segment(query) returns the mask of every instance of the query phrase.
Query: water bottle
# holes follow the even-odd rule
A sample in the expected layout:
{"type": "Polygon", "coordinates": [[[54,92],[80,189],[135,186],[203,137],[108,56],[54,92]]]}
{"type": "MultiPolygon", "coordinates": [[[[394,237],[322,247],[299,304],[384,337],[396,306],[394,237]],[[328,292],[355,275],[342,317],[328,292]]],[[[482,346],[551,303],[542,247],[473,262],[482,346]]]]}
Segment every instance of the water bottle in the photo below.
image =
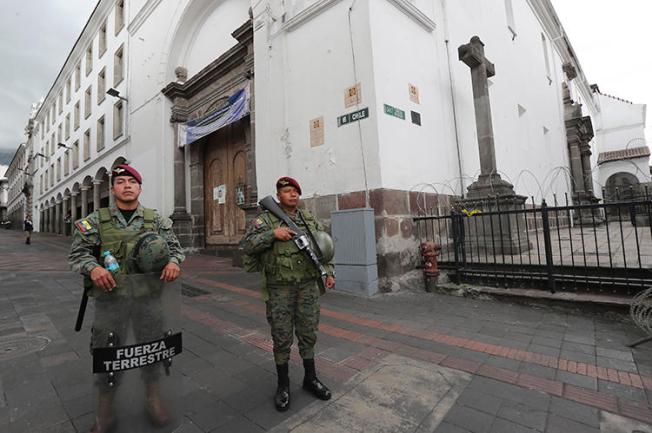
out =
{"type": "Polygon", "coordinates": [[[118,262],[114,256],[112,255],[110,251],[106,251],[103,253],[104,259],[104,267],[109,271],[115,273],[119,268],[120,267],[118,262]]]}

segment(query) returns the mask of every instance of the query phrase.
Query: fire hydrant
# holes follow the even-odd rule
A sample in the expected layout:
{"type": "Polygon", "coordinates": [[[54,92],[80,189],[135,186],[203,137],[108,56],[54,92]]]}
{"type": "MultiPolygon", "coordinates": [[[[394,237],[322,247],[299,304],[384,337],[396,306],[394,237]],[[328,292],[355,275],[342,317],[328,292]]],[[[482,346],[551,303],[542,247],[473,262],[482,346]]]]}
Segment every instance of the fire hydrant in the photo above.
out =
{"type": "Polygon", "coordinates": [[[422,256],[423,262],[424,275],[427,277],[435,277],[439,276],[439,271],[437,261],[437,257],[440,253],[442,246],[434,242],[425,242],[420,244],[420,251],[422,256]]]}

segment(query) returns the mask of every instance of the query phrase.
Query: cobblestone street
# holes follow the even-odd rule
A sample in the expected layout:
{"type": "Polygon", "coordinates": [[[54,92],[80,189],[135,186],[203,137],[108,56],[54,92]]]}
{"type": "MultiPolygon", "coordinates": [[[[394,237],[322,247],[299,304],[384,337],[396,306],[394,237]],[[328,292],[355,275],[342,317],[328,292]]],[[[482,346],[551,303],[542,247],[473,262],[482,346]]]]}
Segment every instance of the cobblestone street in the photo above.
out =
{"type": "MultiPolygon", "coordinates": [[[[518,305],[502,301],[463,298],[415,291],[363,299],[332,291],[323,297],[317,361],[319,375],[335,392],[330,402],[316,401],[301,389],[302,370],[298,353],[294,350],[291,365],[292,406],[289,412],[277,413],[271,401],[276,382],[269,332],[256,276],[231,267],[229,260],[194,254],[183,264],[183,352],[173,363],[183,371],[182,401],[184,417],[181,432],[435,432],[439,433],[528,432],[571,433],[652,432],[652,344],[647,343],[631,350],[625,345],[644,336],[620,313],[599,314],[555,307],[518,305]]],[[[24,245],[21,232],[0,230],[0,432],[85,432],[92,423],[94,406],[88,338],[93,311],[91,301],[84,328],[79,335],[73,331],[81,289],[81,279],[67,270],[68,238],[35,233],[32,245],[24,245]]]]}

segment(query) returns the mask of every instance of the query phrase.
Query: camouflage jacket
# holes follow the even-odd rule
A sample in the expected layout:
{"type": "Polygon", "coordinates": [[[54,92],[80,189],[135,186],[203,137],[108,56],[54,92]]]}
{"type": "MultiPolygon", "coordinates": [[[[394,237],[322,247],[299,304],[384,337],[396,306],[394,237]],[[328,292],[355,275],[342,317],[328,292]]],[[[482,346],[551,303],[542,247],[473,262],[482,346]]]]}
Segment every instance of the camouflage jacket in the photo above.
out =
{"type": "MultiPolygon", "coordinates": [[[[249,223],[245,234],[239,245],[244,254],[260,262],[260,270],[263,276],[263,296],[267,295],[266,288],[268,284],[286,280],[285,276],[296,277],[297,281],[303,276],[316,279],[319,275],[312,264],[295,245],[293,241],[277,241],[273,229],[285,226],[284,223],[267,211],[263,211],[249,223]]],[[[299,214],[299,211],[308,226],[310,232],[323,231],[323,226],[308,211],[299,210],[294,216],[290,216],[300,229],[308,235],[308,230],[299,214]]],[[[322,263],[328,275],[334,275],[334,265],[330,263],[322,263]]]]}
{"type": "MultiPolygon", "coordinates": [[[[89,275],[92,269],[101,265],[94,255],[94,250],[102,244],[99,227],[100,223],[99,212],[95,211],[89,215],[75,222],[75,227],[68,262],[71,269],[84,275],[89,275]]],[[[180,244],[172,230],[172,221],[168,218],[162,216],[155,212],[154,224],[159,235],[165,239],[168,245],[170,253],[170,262],[180,264],[185,258],[180,244]]],[[[122,214],[114,203],[108,208],[116,227],[137,232],[141,230],[144,224],[144,207],[140,204],[129,221],[126,221],[122,214]]]]}

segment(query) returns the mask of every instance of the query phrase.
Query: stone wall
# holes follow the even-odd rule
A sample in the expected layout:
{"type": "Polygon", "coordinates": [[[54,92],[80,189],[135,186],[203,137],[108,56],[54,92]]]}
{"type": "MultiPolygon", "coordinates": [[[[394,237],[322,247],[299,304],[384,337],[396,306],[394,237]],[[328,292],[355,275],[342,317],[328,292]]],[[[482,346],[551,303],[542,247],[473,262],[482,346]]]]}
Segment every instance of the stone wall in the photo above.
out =
{"type": "MultiPolygon", "coordinates": [[[[377,254],[380,292],[394,292],[414,283],[410,277],[415,275],[415,270],[419,261],[418,240],[415,226],[412,219],[415,215],[434,212],[449,213],[451,197],[432,193],[420,193],[412,191],[385,189],[369,190],[369,206],[374,209],[375,219],[375,234],[377,245],[377,254]]],[[[307,198],[302,199],[304,207],[309,210],[323,222],[330,231],[330,211],[352,209],[365,207],[365,191],[356,191],[348,193],[307,198]]],[[[421,286],[415,289],[421,290],[421,286]]]]}

